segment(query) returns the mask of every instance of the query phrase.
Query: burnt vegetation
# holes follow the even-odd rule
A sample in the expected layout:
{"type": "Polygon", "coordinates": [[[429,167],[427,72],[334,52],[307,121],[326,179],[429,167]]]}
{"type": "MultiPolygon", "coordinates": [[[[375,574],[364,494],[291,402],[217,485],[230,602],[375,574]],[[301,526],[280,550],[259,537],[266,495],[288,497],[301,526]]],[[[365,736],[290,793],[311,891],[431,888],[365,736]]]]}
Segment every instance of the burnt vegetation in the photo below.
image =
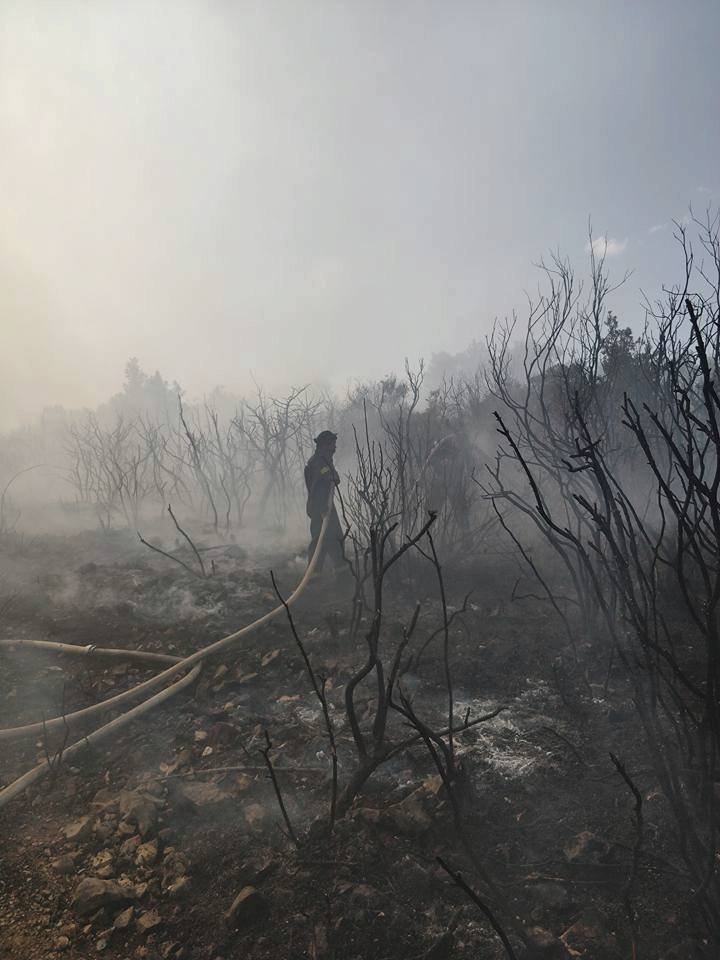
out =
{"type": "Polygon", "coordinates": [[[523,318],[495,325],[476,373],[429,380],[423,363],[339,397],[304,385],[279,398],[259,388],[243,401],[221,390],[197,403],[130,360],[122,393],[94,412],[48,411],[40,426],[7,436],[0,447],[0,648],[2,711],[0,937],[10,956],[247,957],[712,958],[720,947],[718,852],[720,716],[720,222],[713,216],[676,227],[682,279],[646,305],[644,328],[632,333],[612,311],[612,288],[603,258],[593,255],[584,285],[560,257],[543,264],[544,288],[523,318]],[[346,567],[333,574],[306,576],[303,468],[318,432],[338,433],[334,501],[343,529],[346,567]]]}

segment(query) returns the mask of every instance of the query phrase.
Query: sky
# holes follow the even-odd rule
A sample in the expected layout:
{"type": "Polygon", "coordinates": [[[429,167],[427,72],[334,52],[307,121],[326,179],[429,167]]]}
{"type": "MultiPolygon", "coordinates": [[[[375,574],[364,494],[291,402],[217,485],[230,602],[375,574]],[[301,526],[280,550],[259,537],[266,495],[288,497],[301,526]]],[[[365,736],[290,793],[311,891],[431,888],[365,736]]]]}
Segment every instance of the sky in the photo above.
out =
{"type": "Polygon", "coordinates": [[[119,389],[129,356],[198,397],[219,384],[242,393],[254,377],[272,389],[311,382],[339,387],[354,379],[375,378],[438,351],[459,351],[488,332],[494,318],[524,307],[526,290],[537,287],[539,257],[557,249],[583,267],[591,218],[595,237],[606,237],[611,277],[633,273],[613,301],[623,323],[642,324],[641,294],[677,280],[680,264],[671,223],[720,199],[720,4],[715,0],[430,0],[192,0],[0,0],[0,316],[4,334],[0,362],[0,429],[28,421],[48,405],[93,406],[119,389]]]}

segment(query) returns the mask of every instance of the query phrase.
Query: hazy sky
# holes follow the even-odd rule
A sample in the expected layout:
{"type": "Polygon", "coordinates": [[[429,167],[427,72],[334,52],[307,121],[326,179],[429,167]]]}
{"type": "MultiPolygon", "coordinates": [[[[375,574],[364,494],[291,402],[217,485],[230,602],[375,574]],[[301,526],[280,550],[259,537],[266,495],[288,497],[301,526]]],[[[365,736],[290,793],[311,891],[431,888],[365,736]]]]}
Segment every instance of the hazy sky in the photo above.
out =
{"type": "Polygon", "coordinates": [[[612,272],[636,271],[616,303],[626,322],[640,319],[640,291],[675,279],[677,262],[668,222],[720,195],[720,2],[716,0],[528,0],[522,2],[483,0],[265,0],[258,2],[91,0],[0,0],[0,311],[4,333],[0,358],[0,425],[9,425],[51,403],[94,404],[119,388],[125,361],[131,354],[196,395],[215,385],[242,389],[251,373],[269,385],[375,376],[439,349],[459,350],[486,332],[493,318],[523,303],[523,289],[536,282],[533,262],[552,247],[582,260],[590,215],[596,232],[611,237],[612,272]]]}

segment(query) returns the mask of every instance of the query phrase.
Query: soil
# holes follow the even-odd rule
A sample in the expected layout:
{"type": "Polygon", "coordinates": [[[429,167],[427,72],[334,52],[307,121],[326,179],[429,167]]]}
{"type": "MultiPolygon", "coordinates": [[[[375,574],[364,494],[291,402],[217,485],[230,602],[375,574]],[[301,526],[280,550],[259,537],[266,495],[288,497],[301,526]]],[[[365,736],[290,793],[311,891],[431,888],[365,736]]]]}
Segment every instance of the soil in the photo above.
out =
{"type": "MultiPolygon", "coordinates": [[[[514,569],[503,556],[485,556],[470,566],[444,571],[449,602],[457,608],[472,589],[466,610],[453,621],[450,650],[455,722],[506,709],[455,737],[457,777],[450,797],[429,750],[421,740],[381,765],[328,835],[331,772],[330,749],[319,705],[286,618],[274,620],[222,659],[206,664],[197,684],[104,745],[62,763],[63,735],[1,743],[0,787],[49,757],[54,769],[40,784],[0,811],[0,957],[5,958],[248,958],[445,958],[557,957],[626,958],[633,956],[628,901],[642,958],[709,957],[693,914],[670,817],[644,747],[628,688],[598,641],[567,633],[548,605],[535,598],[511,600],[514,569]],[[608,756],[618,756],[642,793],[644,827],[639,866],[633,878],[634,798],[608,756]],[[272,744],[270,755],[297,846],[288,833],[265,762],[266,730],[272,744]],[[494,915],[494,923],[440,865],[438,856],[462,877],[494,915]],[[88,878],[98,878],[104,892],[95,909],[81,909],[88,878]]],[[[75,537],[40,537],[6,550],[2,558],[0,638],[48,640],[187,655],[258,617],[276,604],[268,573],[272,567],[287,594],[302,576],[302,562],[278,547],[247,555],[232,544],[213,548],[214,576],[202,580],[146,550],[128,535],[81,534],[75,537]]],[[[153,673],[132,663],[0,648],[0,728],[68,713],[128,688],[153,673]]],[[[344,706],[345,685],[366,659],[363,631],[349,638],[352,583],[329,574],[314,581],[296,608],[297,629],[316,672],[324,677],[338,746],[341,788],[357,767],[356,753],[344,706]]],[[[431,572],[407,569],[387,585],[382,642],[388,664],[419,601],[422,609],[410,650],[418,652],[443,621],[431,572]]],[[[442,730],[448,711],[441,631],[403,675],[402,688],[425,724],[442,730]]],[[[360,728],[369,737],[374,718],[374,683],[364,683],[358,696],[360,728]]],[[[392,713],[388,736],[393,743],[409,736],[403,720],[392,713]]]]}

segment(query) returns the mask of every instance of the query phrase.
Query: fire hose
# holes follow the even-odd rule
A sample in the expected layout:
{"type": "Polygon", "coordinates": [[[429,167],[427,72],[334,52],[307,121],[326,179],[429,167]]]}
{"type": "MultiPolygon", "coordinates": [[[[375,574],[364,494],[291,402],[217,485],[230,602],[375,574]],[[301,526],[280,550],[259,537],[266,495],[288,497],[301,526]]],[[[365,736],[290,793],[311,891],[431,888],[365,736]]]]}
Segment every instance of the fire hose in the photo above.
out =
{"type": "MultiPolygon", "coordinates": [[[[0,740],[19,740],[31,735],[67,729],[93,716],[110,711],[147,694],[183,673],[183,677],[62,750],[62,761],[69,759],[87,747],[95,745],[110,737],[129,724],[187,687],[199,676],[204,661],[227,649],[235,643],[278,617],[301,596],[314,572],[321,554],[332,510],[332,491],[313,555],[299,584],[285,601],[251,623],[185,658],[139,651],[110,649],[42,641],[1,641],[0,646],[24,647],[85,656],[98,655],[146,661],[172,663],[169,667],[147,680],[122,693],[79,711],[45,721],[0,730],[0,740]]],[[[0,809],[46,775],[53,767],[53,758],[48,758],[4,788],[0,790],[0,809]]]]}

